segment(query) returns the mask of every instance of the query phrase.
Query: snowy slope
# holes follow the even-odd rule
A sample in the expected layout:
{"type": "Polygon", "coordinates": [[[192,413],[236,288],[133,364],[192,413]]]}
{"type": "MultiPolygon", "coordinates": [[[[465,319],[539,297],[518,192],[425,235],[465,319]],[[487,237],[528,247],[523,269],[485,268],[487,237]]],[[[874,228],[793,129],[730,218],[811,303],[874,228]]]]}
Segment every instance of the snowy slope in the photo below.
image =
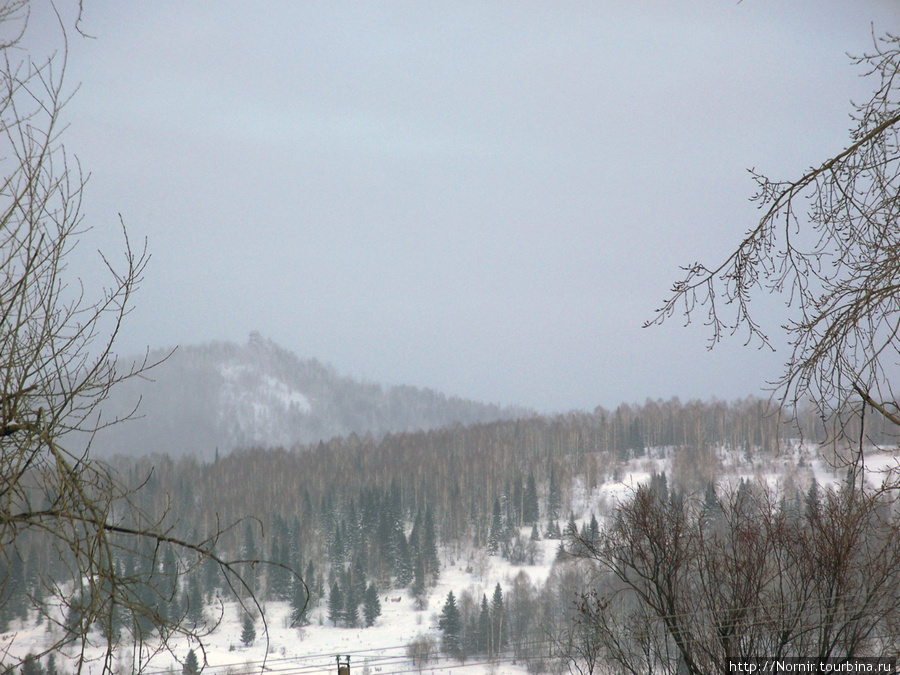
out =
{"type": "MultiPolygon", "coordinates": [[[[324,605],[312,612],[311,624],[300,629],[289,627],[290,606],[283,602],[269,602],[265,608],[269,634],[268,644],[263,637],[262,624],[257,620],[258,640],[247,648],[240,642],[242,612],[235,602],[226,603],[223,622],[204,642],[208,664],[203,673],[214,674],[261,672],[261,668],[284,675],[335,672],[335,656],[350,655],[353,673],[371,672],[383,675],[417,672],[406,655],[406,646],[418,636],[427,635],[435,639],[435,658],[422,673],[459,673],[477,675],[492,673],[526,673],[524,666],[511,663],[508,657],[491,663],[478,656],[462,664],[439,653],[440,633],[437,627],[437,616],[450,590],[457,594],[468,588],[476,597],[486,594],[489,598],[497,582],[506,589],[520,570],[528,575],[532,582],[543,582],[549,574],[558,542],[547,540],[542,543],[544,564],[516,568],[497,556],[488,556],[486,565],[477,566],[479,574],[464,571],[474,561],[443,557],[441,574],[437,585],[429,590],[427,610],[416,611],[413,599],[406,590],[391,590],[381,596],[382,613],[373,627],[352,629],[329,626],[324,605]]],[[[19,657],[39,651],[47,638],[46,627],[27,624],[0,636],[0,664],[4,663],[3,653],[19,657]]],[[[149,673],[162,673],[170,669],[181,672],[181,660],[192,647],[200,655],[199,645],[175,640],[173,654],[159,654],[150,663],[149,673]]],[[[130,651],[119,656],[120,666],[126,669],[130,651]]],[[[95,661],[87,672],[99,672],[100,665],[95,661]]],[[[56,663],[65,670],[66,666],[61,654],[56,663]]],[[[95,648],[88,653],[95,658],[101,653],[95,648]]]]}
{"type": "MultiPolygon", "coordinates": [[[[437,585],[429,590],[427,608],[418,612],[407,590],[382,591],[382,614],[371,628],[352,629],[330,626],[323,603],[312,611],[311,624],[301,629],[288,627],[290,609],[286,603],[272,602],[265,607],[269,633],[268,643],[261,637],[249,648],[241,645],[241,611],[234,602],[226,604],[224,622],[205,642],[207,667],[203,672],[223,675],[267,671],[288,675],[335,672],[335,656],[351,656],[352,672],[385,675],[418,672],[405,653],[408,643],[420,636],[429,636],[436,642],[435,658],[420,671],[426,673],[526,673],[525,664],[513,663],[509,657],[491,663],[478,656],[463,663],[444,657],[437,649],[441,639],[436,620],[449,590],[458,597],[466,590],[474,597],[489,596],[498,582],[506,594],[517,574],[525,573],[533,584],[543,584],[552,571],[558,541],[546,539],[540,542],[540,563],[532,566],[513,566],[501,558],[474,550],[458,552],[442,549],[442,569],[437,585]]],[[[719,482],[736,484],[740,479],[765,483],[780,488],[790,485],[804,491],[814,479],[822,485],[837,484],[841,478],[811,447],[795,444],[778,456],[748,458],[720,448],[716,451],[721,467],[719,482]]],[[[641,457],[616,467],[617,480],[607,479],[590,492],[578,478],[568,508],[574,513],[578,527],[594,514],[602,521],[618,501],[625,499],[654,473],[672,474],[673,449],[656,449],[641,457]]],[[[46,628],[27,624],[0,636],[0,651],[20,656],[38,650],[47,638],[46,628]]],[[[900,465],[895,448],[867,452],[868,479],[874,484],[882,480],[885,470],[897,471],[900,465]]],[[[164,654],[153,660],[150,672],[159,673],[171,668],[180,673],[179,659],[183,659],[193,644],[175,642],[174,654],[164,654]]],[[[528,537],[529,528],[522,528],[521,535],[528,537]]],[[[259,620],[256,628],[262,634],[259,620]]]]}
{"type": "Polygon", "coordinates": [[[92,443],[93,456],[167,454],[173,457],[190,455],[211,460],[217,451],[223,454],[237,448],[290,446],[354,434],[363,436],[442,427],[457,423],[464,425],[530,415],[529,411],[473,402],[410,386],[385,387],[344,376],[314,359],[304,360],[255,334],[246,344],[212,343],[150,353],[150,362],[161,361],[143,377],[130,379],[115,388],[103,407],[103,421],[125,417],[137,406],[137,418],[104,430],[92,443]]]}

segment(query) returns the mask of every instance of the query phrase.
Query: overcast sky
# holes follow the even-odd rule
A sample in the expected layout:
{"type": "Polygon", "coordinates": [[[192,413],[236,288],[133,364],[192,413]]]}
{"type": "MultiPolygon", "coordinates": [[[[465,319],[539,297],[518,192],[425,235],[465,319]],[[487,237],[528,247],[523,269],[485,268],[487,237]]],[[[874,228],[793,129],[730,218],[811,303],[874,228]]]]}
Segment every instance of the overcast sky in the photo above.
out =
{"type": "MultiPolygon", "coordinates": [[[[121,249],[117,214],[121,213],[133,240],[146,238],[153,258],[118,347],[124,352],[214,340],[244,341],[254,329],[297,354],[329,362],[343,373],[385,383],[423,386],[474,399],[558,411],[670,397],[732,399],[758,393],[778,372],[782,356],[743,347],[739,338],[708,353],[705,332],[676,319],[660,328],[642,329],[686,262],[718,260],[755,221],[750,166],[776,177],[790,177],[846,145],[850,99],[862,100],[871,88],[845,55],[869,50],[872,34],[900,28],[900,2],[875,0],[530,2],[178,2],[85,2],[82,27],[94,40],[70,35],[67,83],[81,86],[66,110],[66,146],[91,174],[83,210],[94,229],[86,248],[121,249]]],[[[60,42],[59,27],[37,8],[30,24],[31,39],[47,48],[60,42]]],[[[770,314],[770,332],[777,333],[778,315],[770,314]]]]}

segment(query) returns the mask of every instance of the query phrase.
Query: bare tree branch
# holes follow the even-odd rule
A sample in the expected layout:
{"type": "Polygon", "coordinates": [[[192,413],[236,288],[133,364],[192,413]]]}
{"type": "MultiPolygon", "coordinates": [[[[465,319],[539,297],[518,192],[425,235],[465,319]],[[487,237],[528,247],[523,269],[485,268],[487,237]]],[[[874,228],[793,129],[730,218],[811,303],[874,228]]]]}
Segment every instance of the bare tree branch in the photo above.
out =
{"type": "Polygon", "coordinates": [[[796,179],[777,181],[752,170],[759,191],[753,198],[763,211],[759,222],[721,263],[710,267],[698,262],[684,267],[685,276],[673,285],[670,295],[646,326],[662,323],[681,308],[688,322],[703,305],[712,347],[727,335],[746,330],[748,340],[772,347],[773,343],[750,304],[760,291],[782,295],[787,311],[781,327],[788,337],[789,352],[781,376],[771,383],[779,402],[797,411],[811,401],[823,418],[857,419],[862,405],[867,405],[896,425],[900,417],[888,413],[894,405],[892,382],[900,366],[900,229],[896,228],[900,211],[900,97],[897,90],[897,75],[900,70],[900,38],[889,34],[874,40],[874,51],[854,60],[877,85],[870,99],[854,108],[850,145],[796,179]]]}
{"type": "MultiPolygon", "coordinates": [[[[64,86],[67,53],[65,21],[59,18],[63,49],[58,55],[36,62],[16,45],[28,26],[28,0],[0,2],[0,24],[15,38],[0,45],[0,631],[11,621],[37,614],[51,629],[47,648],[35,658],[52,653],[70,660],[66,667],[80,673],[89,659],[100,663],[103,673],[113,673],[115,654],[131,651],[136,672],[146,668],[152,655],[175,649],[178,636],[201,643],[221,618],[209,624],[188,621],[186,610],[170,617],[165,609],[179,593],[187,575],[205,560],[217,566],[241,607],[260,613],[268,641],[266,619],[252,587],[243,576],[245,565],[283,565],[240,556],[230,559],[215,548],[228,527],[218,527],[198,543],[178,533],[169,522],[168,509],[140,508],[140,486],[132,490],[106,466],[90,459],[90,444],[95,434],[123,419],[103,420],[98,408],[115,384],[144,374],[156,364],[146,359],[122,367],[112,351],[150,259],[146,243],[134,248],[120,216],[124,246],[120,259],[100,253],[100,268],[108,275],[105,288],[89,289],[69,268],[71,252],[86,228],[81,209],[86,179],[80,166],[61,144],[60,112],[70,97],[64,86]],[[23,560],[34,549],[53,559],[47,570],[33,574],[26,584],[21,572],[23,560]],[[125,559],[138,559],[139,569],[126,569],[125,559]]],[[[14,642],[6,645],[1,670],[11,672],[23,662],[14,642]]],[[[80,32],[81,4],[74,29],[80,32]]],[[[308,588],[293,570],[294,582],[308,588]]]]}

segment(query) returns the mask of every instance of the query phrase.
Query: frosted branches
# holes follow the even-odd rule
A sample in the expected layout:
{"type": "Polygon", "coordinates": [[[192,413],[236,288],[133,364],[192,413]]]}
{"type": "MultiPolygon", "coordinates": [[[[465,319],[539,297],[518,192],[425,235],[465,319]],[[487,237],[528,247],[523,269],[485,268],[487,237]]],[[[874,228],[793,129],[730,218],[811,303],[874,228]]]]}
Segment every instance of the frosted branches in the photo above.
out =
{"type": "Polygon", "coordinates": [[[772,342],[751,307],[751,300],[759,291],[783,295],[788,314],[784,324],[790,350],[781,376],[772,383],[782,402],[795,407],[811,399],[825,418],[863,401],[893,422],[900,420],[891,381],[897,373],[900,323],[900,230],[897,226],[900,180],[900,105],[896,83],[900,60],[900,38],[889,35],[875,41],[874,51],[854,60],[878,84],[870,100],[854,107],[850,146],[795,180],[772,180],[752,170],[758,189],[753,198],[763,213],[758,223],[723,262],[712,268],[698,262],[685,267],[685,276],[673,285],[671,294],[648,325],[658,324],[682,310],[688,321],[704,306],[713,345],[728,335],[746,331],[748,341],[771,347],[772,342]]]}

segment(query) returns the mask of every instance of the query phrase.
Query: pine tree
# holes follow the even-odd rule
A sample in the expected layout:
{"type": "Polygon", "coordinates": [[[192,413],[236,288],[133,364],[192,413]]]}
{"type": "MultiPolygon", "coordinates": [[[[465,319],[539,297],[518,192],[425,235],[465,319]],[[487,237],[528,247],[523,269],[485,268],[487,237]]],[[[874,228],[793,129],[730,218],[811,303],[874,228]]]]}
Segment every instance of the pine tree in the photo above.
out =
{"type": "Polygon", "coordinates": [[[363,609],[365,622],[366,627],[371,627],[377,618],[381,613],[381,605],[376,588],[373,581],[368,587],[366,591],[363,609]]]}
{"type": "Polygon", "coordinates": [[[497,582],[492,598],[490,614],[491,631],[490,640],[490,650],[491,654],[496,656],[506,645],[508,641],[507,632],[507,625],[501,587],[497,582]]]}
{"type": "Polygon", "coordinates": [[[252,645],[256,638],[256,631],[253,619],[247,614],[244,619],[241,635],[241,641],[246,646],[252,645]]]}
{"type": "Polygon", "coordinates": [[[818,517],[820,509],[821,501],[819,494],[819,486],[817,481],[814,477],[806,496],[804,514],[807,519],[814,519],[818,517]]]}
{"type": "Polygon", "coordinates": [[[653,473],[650,480],[650,490],[662,501],[667,501],[669,498],[669,493],[666,474],[663,472],[659,474],[653,473]]]}
{"type": "Polygon", "coordinates": [[[458,608],[452,591],[450,591],[440,616],[438,625],[443,634],[443,647],[445,652],[452,656],[458,656],[460,653],[460,635],[462,626],[460,613],[458,608]]]}
{"type": "Polygon", "coordinates": [[[379,566],[382,572],[380,580],[384,585],[389,585],[389,576],[393,571],[395,566],[396,550],[396,538],[392,526],[390,514],[385,510],[379,511],[379,517],[375,542],[376,553],[379,560],[379,566]]]}
{"type": "Polygon", "coordinates": [[[539,518],[539,505],[535,479],[533,472],[529,472],[523,499],[522,516],[523,523],[527,525],[536,523],[539,518]]]}
{"type": "Polygon", "coordinates": [[[590,542],[590,535],[587,523],[583,522],[580,529],[579,534],[579,541],[573,542],[579,546],[579,550],[585,548],[581,542],[590,542]]]}
{"type": "Polygon", "coordinates": [[[478,619],[475,644],[478,653],[483,654],[487,653],[490,647],[491,627],[491,623],[490,612],[486,595],[483,595],[480,612],[478,619]]]}
{"type": "Polygon", "coordinates": [[[362,533],[360,527],[360,522],[353,498],[351,500],[346,521],[345,538],[345,548],[348,558],[352,558],[358,548],[362,538],[362,533]]]}
{"type": "Polygon", "coordinates": [[[271,588],[271,595],[280,600],[289,600],[291,592],[291,554],[290,537],[287,523],[282,517],[276,516],[275,523],[275,535],[272,542],[270,559],[279,565],[268,566],[269,584],[266,588],[271,588]]]}
{"type": "MultiPolygon", "coordinates": [[[[287,557],[289,562],[290,572],[287,573],[288,585],[292,586],[295,575],[303,572],[303,556],[300,542],[301,538],[299,520],[295,517],[291,523],[289,529],[289,537],[290,543],[287,549],[287,557]]],[[[290,593],[294,592],[291,587],[290,593]]]]}
{"type": "Polygon", "coordinates": [[[333,530],[331,534],[329,550],[331,565],[335,567],[343,563],[345,559],[345,536],[343,523],[335,519],[333,523],[333,530]]]}
{"type": "MultiPolygon", "coordinates": [[[[738,486],[735,498],[735,503],[746,507],[748,501],[751,497],[751,485],[749,480],[745,481],[742,477],[738,486]]],[[[675,504],[675,499],[673,496],[672,500],[675,504]]],[[[681,499],[680,495],[678,499],[681,499]]]]}
{"type": "Polygon", "coordinates": [[[722,508],[717,495],[714,482],[708,482],[705,490],[704,499],[702,510],[702,523],[708,524],[716,521],[718,517],[722,512],[722,508]]]}
{"type": "Polygon", "coordinates": [[[199,675],[200,669],[198,659],[195,652],[192,648],[186,657],[183,668],[183,675],[199,675]]]}
{"type": "Polygon", "coordinates": [[[637,416],[629,425],[627,442],[628,450],[634,450],[634,456],[641,456],[644,452],[644,447],[643,432],[641,418],[637,416]]]}
{"type": "Polygon", "coordinates": [[[28,654],[22,663],[21,670],[21,675],[44,675],[44,673],[39,660],[34,654],[28,654]]]}
{"type": "Polygon", "coordinates": [[[208,558],[202,563],[203,585],[202,591],[205,598],[210,598],[215,595],[219,581],[220,569],[216,563],[212,558],[208,558]]]}
{"type": "Polygon", "coordinates": [[[355,593],[354,585],[352,581],[347,585],[344,592],[344,609],[342,614],[343,622],[346,627],[352,628],[357,626],[359,619],[358,609],[359,601],[355,593]]]}
{"type": "MultiPolygon", "coordinates": [[[[245,525],[243,546],[242,550],[245,560],[255,560],[259,558],[253,529],[251,521],[247,521],[245,525]]],[[[255,593],[257,588],[256,581],[257,569],[250,563],[245,563],[242,572],[243,579],[249,587],[250,593],[255,593]]]]}
{"type": "Polygon", "coordinates": [[[408,539],[408,544],[412,555],[417,557],[421,550],[422,530],[422,515],[420,510],[416,515],[411,533],[408,539]]]}
{"type": "Polygon", "coordinates": [[[706,485],[704,497],[703,509],[708,512],[718,508],[720,506],[714,482],[710,481],[706,485]]]}
{"type": "Polygon", "coordinates": [[[561,538],[561,534],[558,522],[551,520],[548,522],[545,535],[547,539],[557,539],[561,538]]]}
{"type": "Polygon", "coordinates": [[[186,604],[186,609],[187,617],[192,624],[196,626],[200,625],[204,620],[204,605],[200,588],[200,583],[194,575],[188,578],[188,588],[186,604]]]}
{"type": "Polygon", "coordinates": [[[364,558],[359,557],[350,565],[350,581],[354,588],[355,597],[360,601],[364,598],[367,587],[367,583],[365,569],[364,558]]]}
{"type": "Polygon", "coordinates": [[[570,552],[567,548],[564,540],[561,540],[557,548],[555,556],[555,561],[562,562],[570,559],[570,552]]]}
{"type": "Polygon", "coordinates": [[[426,591],[425,576],[425,569],[423,555],[420,553],[416,558],[415,565],[413,585],[411,589],[414,597],[421,603],[426,591]]]}
{"type": "Polygon", "coordinates": [[[308,624],[308,614],[310,607],[310,600],[308,596],[307,589],[299,580],[294,579],[292,586],[291,597],[291,618],[293,626],[303,626],[308,624]]]}
{"type": "Polygon", "coordinates": [[[559,518],[561,507],[561,495],[558,483],[556,477],[555,469],[551,466],[547,507],[548,514],[548,518],[554,520],[559,518]]]}
{"type": "Polygon", "coordinates": [[[425,513],[423,527],[422,550],[424,556],[425,570],[430,577],[433,583],[435,583],[440,571],[440,566],[434,520],[432,512],[430,508],[426,508],[425,513]]]}
{"type": "Polygon", "coordinates": [[[341,591],[336,581],[335,581],[332,586],[329,596],[328,603],[328,619],[332,622],[334,626],[338,625],[342,618],[344,606],[344,603],[341,591]]]}
{"type": "Polygon", "coordinates": [[[494,555],[499,552],[503,528],[501,509],[499,499],[495,499],[493,510],[491,525],[488,544],[488,550],[489,554],[494,555]]]}
{"type": "Polygon", "coordinates": [[[574,512],[571,512],[569,518],[566,529],[565,536],[569,537],[573,536],[578,533],[574,512]]]}
{"type": "Polygon", "coordinates": [[[596,518],[594,513],[592,511],[588,531],[589,541],[593,543],[597,542],[599,539],[599,524],[596,518]]]}
{"type": "MultiPolygon", "coordinates": [[[[309,603],[310,607],[317,604],[323,589],[318,589],[315,583],[316,576],[315,573],[315,567],[312,558],[309,559],[305,572],[304,579],[308,587],[308,590],[310,594],[309,603]]],[[[300,583],[295,580],[295,583],[299,584],[300,583]]]]}
{"type": "Polygon", "coordinates": [[[396,588],[407,588],[413,579],[414,571],[414,563],[411,557],[408,544],[405,536],[402,530],[396,533],[396,551],[394,572],[396,579],[396,588]]]}
{"type": "MultiPolygon", "coordinates": [[[[154,589],[154,576],[149,565],[145,565],[145,569],[139,574],[140,582],[136,590],[136,595],[141,606],[150,608],[154,607],[158,597],[154,589]]],[[[138,641],[147,639],[152,634],[154,627],[152,619],[148,616],[146,612],[133,612],[132,619],[136,632],[138,641]]]]}

